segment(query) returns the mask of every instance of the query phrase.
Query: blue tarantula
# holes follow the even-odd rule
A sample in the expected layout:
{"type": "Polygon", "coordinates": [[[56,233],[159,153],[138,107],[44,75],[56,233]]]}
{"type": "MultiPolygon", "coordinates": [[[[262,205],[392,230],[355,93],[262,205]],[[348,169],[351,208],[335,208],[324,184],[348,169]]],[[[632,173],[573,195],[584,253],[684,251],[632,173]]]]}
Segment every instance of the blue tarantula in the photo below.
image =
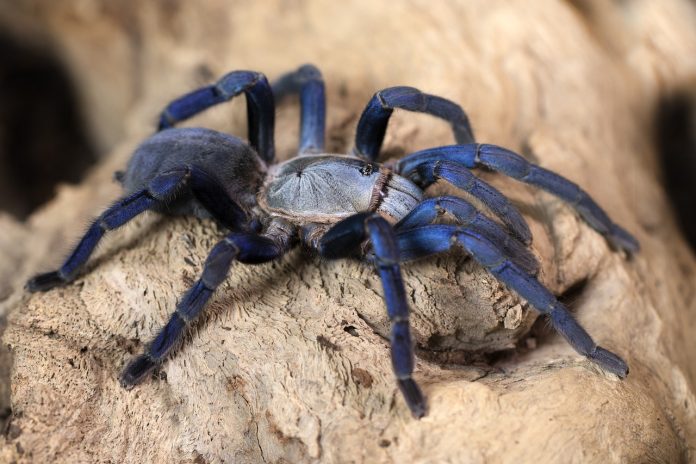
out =
{"type": "Polygon", "coordinates": [[[226,277],[233,261],[254,264],[279,259],[299,242],[325,258],[334,259],[358,255],[375,266],[382,281],[388,316],[391,322],[391,358],[398,385],[413,416],[423,417],[427,403],[413,378],[414,352],[409,326],[409,312],[399,263],[461,247],[497,278],[550,318],[552,324],[573,348],[609,372],[625,378],[629,367],[620,357],[597,345],[561,303],[535,278],[539,264],[527,247],[532,239],[527,223],[504,195],[469,171],[473,168],[489,168],[545,190],[570,203],[590,226],[605,237],[611,246],[630,255],[638,251],[638,242],[617,224],[577,185],[499,146],[476,143],[466,114],[456,103],[409,87],[392,87],[377,92],[365,107],[358,124],[353,155],[326,154],[324,150],[325,116],[325,87],[319,70],[309,64],[281,77],[272,87],[261,72],[232,71],[216,83],[191,92],[171,102],[161,114],[157,133],[143,142],[134,153],[120,179],[127,194],[105,211],[91,226],[59,270],[34,276],[27,284],[29,291],[43,291],[72,281],[106,231],[117,228],[146,210],[213,218],[231,231],[208,255],[200,278],[182,297],[166,325],[148,345],[145,353],[130,361],[121,375],[122,386],[133,387],[165,359],[226,277]],[[450,123],[457,144],[415,152],[390,165],[376,163],[391,114],[395,108],[434,115],[450,123]],[[249,144],[236,137],[205,128],[172,128],[176,123],[243,93],[247,100],[249,144]],[[274,130],[275,102],[298,93],[301,107],[300,142],[297,158],[274,164],[274,130]],[[462,198],[451,196],[425,198],[424,189],[441,179],[479,199],[501,222],[491,220],[462,198]],[[452,224],[435,220],[446,213],[452,224]]]}

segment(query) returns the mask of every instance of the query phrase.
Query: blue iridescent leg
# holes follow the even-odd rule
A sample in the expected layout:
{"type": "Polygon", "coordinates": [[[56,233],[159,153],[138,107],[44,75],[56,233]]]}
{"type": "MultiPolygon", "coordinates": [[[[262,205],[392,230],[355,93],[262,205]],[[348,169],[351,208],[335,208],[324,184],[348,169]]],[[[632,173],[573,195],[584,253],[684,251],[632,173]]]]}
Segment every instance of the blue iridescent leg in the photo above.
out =
{"type": "Polygon", "coordinates": [[[497,223],[491,220],[471,204],[464,199],[452,196],[441,196],[423,200],[406,216],[393,227],[398,232],[432,223],[439,217],[448,214],[455,220],[457,224],[475,231],[481,234],[506,253],[506,255],[522,268],[527,274],[536,275],[539,270],[539,264],[536,258],[526,246],[514,236],[508,233],[497,223]]]}
{"type": "Polygon", "coordinates": [[[233,233],[214,246],[207,259],[200,279],[185,293],[168,322],[147,347],[145,353],[133,359],[124,370],[121,376],[121,385],[128,388],[140,382],[153,369],[164,360],[184,334],[188,325],[198,317],[206,304],[217,288],[226,278],[233,260],[248,264],[257,264],[277,259],[285,253],[284,240],[275,240],[269,237],[252,233],[233,233]]]}
{"type": "Polygon", "coordinates": [[[394,231],[390,224],[380,216],[370,213],[359,213],[336,224],[323,236],[319,243],[319,253],[326,258],[335,259],[349,256],[358,250],[363,241],[369,237],[375,256],[374,261],[382,282],[388,315],[391,322],[391,349],[392,363],[399,387],[406,402],[414,417],[419,418],[425,414],[426,408],[425,400],[420,389],[412,377],[414,366],[413,344],[411,339],[408,316],[409,311],[399,264],[399,252],[394,231]]]}
{"type": "Polygon", "coordinates": [[[287,95],[299,93],[301,110],[300,133],[300,144],[299,151],[300,155],[305,154],[322,153],[324,148],[326,102],[324,81],[318,68],[310,64],[305,64],[296,71],[281,76],[272,86],[274,97],[277,105],[287,95]]]}
{"type": "Polygon", "coordinates": [[[225,102],[242,93],[246,95],[247,104],[249,143],[267,163],[274,159],[274,135],[275,107],[271,88],[265,76],[261,73],[249,71],[234,71],[222,77],[217,83],[200,88],[182,96],[168,104],[161,114],[159,120],[158,130],[170,128],[176,124],[197,114],[212,106],[225,102]]]}
{"type": "Polygon", "coordinates": [[[228,227],[235,227],[246,223],[246,214],[227,194],[221,186],[207,173],[196,167],[183,167],[162,174],[151,180],[148,187],[123,198],[110,207],[92,224],[73,251],[58,270],[37,275],[27,282],[27,289],[32,292],[45,291],[73,280],[82,265],[86,262],[105,233],[121,226],[146,210],[164,207],[185,189],[189,188],[195,197],[215,218],[228,227]]]}
{"type": "Polygon", "coordinates": [[[456,163],[442,160],[444,161],[428,161],[416,166],[413,171],[405,172],[399,172],[399,174],[409,177],[418,185],[425,188],[440,179],[444,180],[454,186],[467,192],[487,206],[493,213],[497,215],[512,233],[525,244],[530,244],[532,240],[531,232],[525,219],[506,197],[499,191],[489,184],[479,178],[466,168],[456,163]]]}
{"type": "Polygon", "coordinates": [[[456,143],[461,144],[473,143],[475,141],[472,129],[467,116],[460,106],[453,102],[444,98],[424,93],[412,87],[392,87],[378,91],[368,103],[361,116],[356,130],[355,153],[372,161],[377,159],[385,134],[389,120],[395,108],[429,114],[445,120],[451,124],[456,143]]]}
{"type": "Polygon", "coordinates": [[[397,237],[402,260],[414,259],[449,250],[455,241],[465,248],[475,259],[498,279],[525,299],[540,312],[548,315],[554,327],[568,342],[575,350],[599,365],[605,370],[624,378],[628,373],[628,366],[621,358],[605,349],[596,345],[590,336],[574,319],[565,307],[534,277],[526,273],[514,262],[506,257],[502,251],[482,235],[467,228],[449,225],[428,225],[400,232],[397,237]]]}
{"type": "Polygon", "coordinates": [[[395,170],[402,175],[416,171],[421,164],[430,162],[447,161],[458,163],[470,169],[483,166],[503,173],[518,180],[538,187],[561,198],[575,208],[586,222],[599,233],[605,237],[612,247],[626,251],[630,255],[639,251],[639,243],[633,236],[612,221],[596,202],[576,184],[550,171],[530,163],[518,154],[499,146],[484,144],[470,144],[447,146],[429,149],[414,153],[398,161],[395,170]]]}

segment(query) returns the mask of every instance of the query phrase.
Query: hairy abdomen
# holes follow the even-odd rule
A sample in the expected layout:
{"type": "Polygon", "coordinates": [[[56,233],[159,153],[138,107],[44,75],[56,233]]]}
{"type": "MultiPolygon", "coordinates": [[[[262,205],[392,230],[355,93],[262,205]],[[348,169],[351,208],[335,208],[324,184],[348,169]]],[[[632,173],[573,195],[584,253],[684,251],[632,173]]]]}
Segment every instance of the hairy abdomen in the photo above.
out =
{"type": "MultiPolygon", "coordinates": [[[[218,180],[232,200],[247,208],[252,208],[256,201],[255,196],[262,183],[265,172],[265,165],[245,142],[236,137],[209,129],[199,128],[179,128],[164,130],[145,140],[136,150],[128,165],[123,177],[124,188],[129,193],[145,188],[154,177],[173,169],[188,165],[196,165],[218,180]]],[[[179,214],[194,214],[201,217],[207,217],[205,210],[187,195],[183,195],[175,204],[168,207],[167,212],[179,214]]]]}

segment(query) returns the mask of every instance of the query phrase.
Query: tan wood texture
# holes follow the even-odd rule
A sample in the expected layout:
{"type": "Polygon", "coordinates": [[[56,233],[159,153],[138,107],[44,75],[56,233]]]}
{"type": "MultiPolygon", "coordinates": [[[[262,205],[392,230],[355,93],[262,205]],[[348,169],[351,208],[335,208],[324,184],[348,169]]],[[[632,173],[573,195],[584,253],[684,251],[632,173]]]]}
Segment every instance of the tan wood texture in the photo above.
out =
{"type": "MultiPolygon", "coordinates": [[[[33,27],[62,54],[84,92],[84,104],[96,137],[109,154],[79,187],[61,187],[55,199],[21,226],[7,222],[7,230],[23,239],[0,241],[8,257],[3,306],[9,321],[3,340],[11,349],[11,419],[0,453],[2,462],[475,462],[689,462],[696,442],[696,310],[694,257],[678,233],[658,177],[651,118],[658,97],[696,72],[696,7],[689,1],[581,2],[462,1],[458,2],[160,1],[19,2],[0,16],[33,27]],[[625,357],[631,369],[626,381],[605,374],[573,351],[560,337],[547,331],[519,343],[537,314],[461,252],[404,266],[418,349],[416,376],[428,397],[429,415],[414,421],[396,389],[390,363],[380,283],[370,268],[351,261],[323,262],[297,250],[277,263],[259,266],[235,265],[199,324],[156,376],[128,392],[118,385],[120,369],[164,323],[183,291],[198,277],[207,252],[224,233],[209,221],[145,215],[110,236],[73,285],[29,297],[19,287],[29,274],[56,266],[89,221],[121,193],[111,174],[124,166],[135,145],[153,131],[157,112],[171,99],[232,69],[257,69],[272,77],[310,61],[323,70],[328,92],[328,147],[335,152],[349,151],[359,113],[374,91],[391,85],[410,85],[457,101],[467,110],[479,140],[506,146],[582,185],[616,220],[640,239],[643,250],[630,262],[614,252],[563,203],[549,195],[496,174],[482,174],[511,197],[526,215],[535,236],[533,246],[542,263],[541,280],[558,295],[571,289],[569,305],[597,342],[625,357]],[[494,360],[469,353],[507,349],[494,360]]],[[[446,123],[401,112],[392,119],[384,148],[394,158],[416,149],[452,143],[446,123]]],[[[243,101],[217,108],[192,122],[244,135],[243,101]]],[[[299,132],[296,103],[279,108],[276,136],[281,159],[292,156],[299,132]]]]}

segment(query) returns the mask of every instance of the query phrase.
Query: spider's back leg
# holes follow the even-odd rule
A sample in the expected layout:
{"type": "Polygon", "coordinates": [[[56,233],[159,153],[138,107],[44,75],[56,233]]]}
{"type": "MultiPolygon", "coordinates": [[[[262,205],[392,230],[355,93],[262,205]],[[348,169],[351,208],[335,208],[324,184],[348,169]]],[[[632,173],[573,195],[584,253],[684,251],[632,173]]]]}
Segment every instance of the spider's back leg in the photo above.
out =
{"type": "Polygon", "coordinates": [[[147,140],[136,150],[123,177],[123,184],[127,191],[126,195],[103,213],[91,226],[59,270],[35,276],[26,284],[30,291],[47,290],[55,286],[71,281],[89,257],[106,232],[119,227],[146,210],[151,209],[163,212],[194,214],[200,217],[213,217],[225,226],[233,230],[245,227],[247,222],[246,210],[255,204],[255,194],[263,179],[263,165],[254,152],[240,140],[228,135],[204,129],[173,129],[155,135],[147,140]]]}
{"type": "Polygon", "coordinates": [[[248,126],[249,140],[251,145],[266,162],[272,162],[275,156],[274,139],[275,109],[272,90],[265,76],[261,73],[250,71],[234,71],[224,76],[215,84],[202,87],[180,97],[168,104],[161,113],[159,120],[158,130],[164,130],[205,110],[210,107],[227,101],[242,93],[246,94],[247,102],[248,126]]]}
{"type": "Polygon", "coordinates": [[[310,64],[305,64],[295,71],[285,74],[272,84],[273,95],[277,104],[288,95],[299,94],[301,111],[300,130],[300,139],[299,154],[312,154],[324,152],[326,108],[325,86],[321,73],[318,68],[310,64]]]}
{"type": "Polygon", "coordinates": [[[145,353],[133,359],[125,368],[121,377],[122,386],[129,388],[140,382],[154,368],[163,361],[181,338],[189,324],[198,317],[215,291],[227,276],[233,261],[251,264],[265,263],[281,257],[292,245],[285,231],[274,230],[270,233],[258,234],[249,232],[233,233],[214,246],[206,260],[202,274],[198,281],[184,294],[168,322],[159,332],[146,349],[145,353]]]}
{"type": "Polygon", "coordinates": [[[195,166],[183,166],[158,175],[151,180],[147,187],[125,197],[106,210],[91,226],[75,248],[58,270],[38,275],[28,281],[27,288],[31,291],[44,291],[71,281],[86,262],[106,232],[118,228],[146,210],[156,208],[164,209],[188,187],[190,191],[208,211],[223,223],[232,226],[239,226],[247,223],[246,214],[233,200],[226,196],[226,192],[211,175],[195,166]]]}
{"type": "Polygon", "coordinates": [[[445,160],[428,160],[416,166],[410,171],[398,170],[397,164],[397,173],[411,179],[423,189],[441,179],[460,189],[465,191],[479,200],[495,214],[496,214],[507,227],[519,240],[528,245],[532,242],[532,235],[526,220],[510,201],[499,190],[476,176],[465,167],[459,164],[445,160]]]}

